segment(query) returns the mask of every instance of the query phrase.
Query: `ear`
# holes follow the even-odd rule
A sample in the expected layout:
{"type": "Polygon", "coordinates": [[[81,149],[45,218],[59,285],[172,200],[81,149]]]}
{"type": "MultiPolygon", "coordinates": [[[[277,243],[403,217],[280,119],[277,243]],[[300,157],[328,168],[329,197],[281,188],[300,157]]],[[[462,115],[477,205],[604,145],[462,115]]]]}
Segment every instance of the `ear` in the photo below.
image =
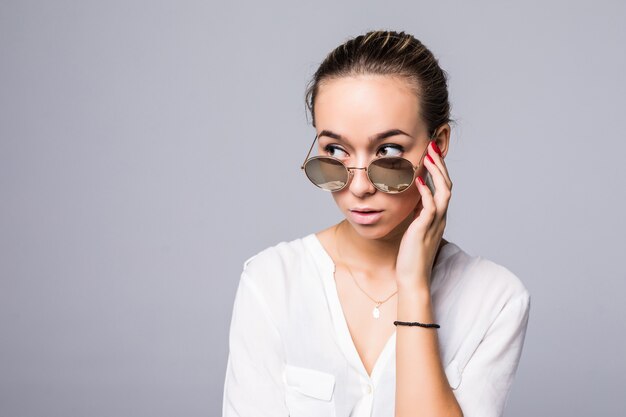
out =
{"type": "Polygon", "coordinates": [[[446,157],[449,147],[449,142],[451,131],[450,124],[446,123],[437,128],[434,139],[442,154],[442,158],[446,157]]]}

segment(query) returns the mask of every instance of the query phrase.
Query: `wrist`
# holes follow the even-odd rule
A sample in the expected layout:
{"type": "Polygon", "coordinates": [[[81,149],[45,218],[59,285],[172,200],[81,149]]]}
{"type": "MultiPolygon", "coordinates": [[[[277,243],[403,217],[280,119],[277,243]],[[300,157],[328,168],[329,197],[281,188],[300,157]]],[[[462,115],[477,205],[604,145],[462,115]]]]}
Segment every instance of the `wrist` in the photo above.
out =
{"type": "Polygon", "coordinates": [[[402,321],[415,321],[423,323],[432,323],[434,320],[434,316],[431,295],[427,288],[414,288],[411,290],[406,289],[403,291],[398,290],[397,320],[402,321]]]}
{"type": "Polygon", "coordinates": [[[411,305],[431,306],[431,295],[429,287],[418,286],[402,287],[398,286],[398,301],[403,300],[402,301],[411,305]]]}

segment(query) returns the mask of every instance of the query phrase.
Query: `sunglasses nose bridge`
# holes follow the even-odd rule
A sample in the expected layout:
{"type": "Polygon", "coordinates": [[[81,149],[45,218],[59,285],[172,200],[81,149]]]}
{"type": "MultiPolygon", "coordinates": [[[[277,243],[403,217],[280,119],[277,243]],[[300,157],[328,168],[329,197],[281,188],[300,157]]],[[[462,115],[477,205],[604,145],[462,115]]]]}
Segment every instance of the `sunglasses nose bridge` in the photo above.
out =
{"type": "Polygon", "coordinates": [[[351,180],[354,176],[354,171],[356,170],[360,170],[364,171],[365,174],[369,181],[368,167],[350,167],[346,166],[346,168],[349,174],[351,180]]]}
{"type": "MultiPolygon", "coordinates": [[[[364,167],[350,167],[346,166],[346,168],[349,173],[349,178],[346,187],[351,186],[353,183],[355,174],[354,171],[356,170],[363,171],[365,178],[360,180],[359,183],[364,180],[367,185],[366,188],[370,190],[370,187],[377,188],[372,180],[369,175],[369,165],[364,167]]],[[[362,185],[358,185],[359,189],[363,187],[362,185]]]]}

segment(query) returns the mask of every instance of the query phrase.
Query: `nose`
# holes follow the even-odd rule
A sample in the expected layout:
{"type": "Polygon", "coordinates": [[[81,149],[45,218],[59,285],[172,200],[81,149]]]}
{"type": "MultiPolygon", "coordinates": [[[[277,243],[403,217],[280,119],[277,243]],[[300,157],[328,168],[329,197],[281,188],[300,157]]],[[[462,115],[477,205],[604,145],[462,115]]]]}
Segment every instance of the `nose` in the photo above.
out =
{"type": "Polygon", "coordinates": [[[361,198],[369,194],[372,194],[377,190],[367,176],[366,168],[352,167],[350,171],[352,175],[351,181],[349,185],[351,193],[360,198],[361,198]]]}

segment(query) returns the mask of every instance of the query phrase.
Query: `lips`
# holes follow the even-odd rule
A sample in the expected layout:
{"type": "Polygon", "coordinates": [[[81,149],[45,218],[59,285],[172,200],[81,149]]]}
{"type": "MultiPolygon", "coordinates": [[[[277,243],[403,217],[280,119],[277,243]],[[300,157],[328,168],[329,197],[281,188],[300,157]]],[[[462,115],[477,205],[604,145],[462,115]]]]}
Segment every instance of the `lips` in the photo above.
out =
{"type": "Polygon", "coordinates": [[[379,212],[383,210],[378,210],[371,208],[353,208],[355,209],[350,209],[350,211],[364,213],[366,213],[379,212]]]}
{"type": "Polygon", "coordinates": [[[350,209],[350,216],[354,223],[360,224],[364,225],[377,223],[381,218],[382,214],[382,210],[375,210],[371,208],[361,208],[357,209],[350,209]]]}

